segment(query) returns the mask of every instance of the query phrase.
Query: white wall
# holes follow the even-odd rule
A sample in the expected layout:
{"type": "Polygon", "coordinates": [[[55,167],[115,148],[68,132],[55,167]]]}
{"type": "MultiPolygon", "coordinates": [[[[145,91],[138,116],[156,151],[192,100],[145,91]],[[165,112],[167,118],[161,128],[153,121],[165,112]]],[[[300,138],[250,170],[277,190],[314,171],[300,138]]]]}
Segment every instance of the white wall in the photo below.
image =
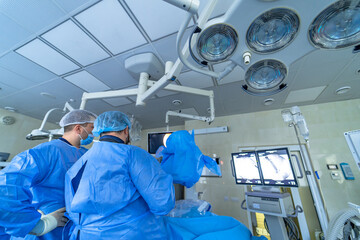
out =
{"type": "MultiPolygon", "coordinates": [[[[6,152],[10,153],[9,161],[17,154],[25,150],[35,146],[47,140],[42,141],[38,140],[34,141],[26,140],[26,135],[30,133],[34,129],[38,129],[41,125],[42,121],[17,113],[11,112],[0,108],[0,118],[4,116],[13,116],[16,120],[14,124],[10,125],[4,125],[0,123],[0,152],[6,152]]],[[[54,124],[49,123],[45,125],[45,129],[55,129],[60,127],[54,124]]]]}
{"type": "MultiPolygon", "coordinates": [[[[360,204],[360,194],[359,187],[360,173],[350,152],[343,134],[347,131],[360,129],[360,99],[307,106],[300,107],[306,119],[310,133],[310,156],[313,164],[314,170],[319,172],[320,178],[318,182],[325,202],[327,213],[331,217],[340,209],[347,207],[347,202],[352,202],[360,204]],[[355,176],[355,181],[345,180],[332,180],[326,164],[333,163],[338,164],[342,162],[349,163],[355,176]]],[[[240,209],[240,203],[244,196],[244,190],[243,186],[236,185],[231,173],[230,163],[231,153],[238,151],[239,147],[282,145],[298,144],[293,128],[289,128],[283,121],[281,115],[281,110],[268,111],[222,117],[217,117],[210,127],[220,126],[226,125],[230,128],[228,133],[201,135],[196,136],[196,143],[205,155],[216,153],[224,163],[222,167],[223,177],[219,179],[207,178],[204,183],[199,182],[196,186],[197,191],[204,192],[203,198],[211,202],[215,213],[232,216],[247,224],[246,212],[240,209]],[[225,200],[226,196],[230,200],[225,200]]],[[[208,125],[199,121],[187,121],[184,126],[188,130],[209,127],[208,125]]]]}
{"type": "MultiPolygon", "coordinates": [[[[228,133],[201,135],[196,135],[196,143],[205,155],[218,154],[223,162],[222,168],[223,178],[202,178],[196,185],[197,192],[204,192],[203,199],[210,201],[213,207],[214,212],[220,215],[226,215],[234,217],[247,225],[246,211],[240,209],[240,203],[244,197],[244,186],[236,185],[231,173],[230,163],[231,153],[238,151],[239,147],[286,145],[296,145],[297,141],[293,128],[289,128],[283,121],[281,115],[281,110],[267,111],[221,117],[216,117],[214,122],[210,125],[199,121],[186,121],[185,130],[214,127],[227,125],[229,129],[228,133]]],[[[360,129],[360,99],[305,106],[300,107],[302,112],[306,119],[310,133],[310,147],[309,151],[314,169],[321,176],[318,182],[324,201],[327,212],[330,218],[339,210],[346,207],[348,201],[360,204],[360,192],[359,187],[360,173],[350,152],[345,139],[343,133],[352,130],[360,129]],[[349,163],[355,176],[355,181],[345,180],[332,180],[326,164],[333,163],[338,164],[342,162],[349,163]]],[[[135,144],[147,150],[147,132],[165,131],[165,127],[157,129],[150,129],[142,131],[142,141],[135,144]]],[[[184,126],[178,126],[170,130],[182,130],[184,126]]]]}

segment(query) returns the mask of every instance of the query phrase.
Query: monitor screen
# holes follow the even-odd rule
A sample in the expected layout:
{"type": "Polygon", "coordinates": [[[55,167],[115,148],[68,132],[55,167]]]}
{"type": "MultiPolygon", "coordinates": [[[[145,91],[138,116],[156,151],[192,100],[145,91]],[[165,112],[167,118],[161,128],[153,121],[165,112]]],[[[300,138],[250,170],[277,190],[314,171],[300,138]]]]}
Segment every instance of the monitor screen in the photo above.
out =
{"type": "Polygon", "coordinates": [[[160,132],[156,133],[148,133],[148,152],[151,154],[155,154],[159,147],[161,146],[165,146],[166,141],[172,132],[160,132]]]}
{"type": "Polygon", "coordinates": [[[259,167],[256,156],[256,152],[252,151],[254,152],[248,152],[232,153],[232,158],[234,166],[236,183],[240,184],[261,185],[262,183],[260,174],[259,167]]]}
{"type": "Polygon", "coordinates": [[[282,148],[280,149],[276,149],[257,151],[257,153],[262,173],[264,185],[282,186],[293,187],[298,187],[297,182],[295,177],[293,168],[291,162],[290,156],[287,148],[282,148]]]}
{"type": "Polygon", "coordinates": [[[3,162],[8,160],[10,153],[2,152],[0,152],[0,162],[3,162]]]}

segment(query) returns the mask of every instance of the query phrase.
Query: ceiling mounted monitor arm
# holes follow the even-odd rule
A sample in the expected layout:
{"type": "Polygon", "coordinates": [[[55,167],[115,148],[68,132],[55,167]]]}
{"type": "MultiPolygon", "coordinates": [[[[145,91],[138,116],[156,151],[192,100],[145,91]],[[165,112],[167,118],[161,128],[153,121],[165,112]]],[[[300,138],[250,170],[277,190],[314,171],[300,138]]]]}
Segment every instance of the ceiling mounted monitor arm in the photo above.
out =
{"type": "MultiPolygon", "coordinates": [[[[214,96],[214,95],[213,91],[203,90],[180,86],[167,86],[170,87],[179,88],[183,90],[183,92],[185,92],[198,95],[207,96],[209,97],[210,103],[210,117],[193,115],[180,113],[172,111],[167,111],[166,113],[166,117],[165,122],[167,126],[167,130],[169,130],[169,116],[174,116],[191,119],[203,121],[209,123],[209,124],[214,121],[215,117],[214,96]]],[[[170,90],[172,89],[167,89],[170,90]]]]}

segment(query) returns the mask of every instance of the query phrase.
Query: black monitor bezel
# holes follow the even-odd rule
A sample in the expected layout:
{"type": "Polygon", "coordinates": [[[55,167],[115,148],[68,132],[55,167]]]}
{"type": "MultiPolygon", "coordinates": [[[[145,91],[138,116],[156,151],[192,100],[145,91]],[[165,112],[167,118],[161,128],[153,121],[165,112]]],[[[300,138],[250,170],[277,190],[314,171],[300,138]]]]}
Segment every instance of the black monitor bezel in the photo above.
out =
{"type": "Polygon", "coordinates": [[[157,134],[155,135],[164,134],[170,133],[170,134],[174,132],[175,131],[164,131],[162,132],[150,132],[148,133],[147,144],[147,151],[151,154],[155,154],[156,152],[155,153],[151,153],[150,150],[150,145],[149,143],[150,139],[150,135],[157,134]]]}
{"type": "Polygon", "coordinates": [[[263,181],[262,172],[260,168],[261,167],[257,156],[256,151],[241,151],[243,152],[232,153],[232,166],[234,174],[235,179],[235,183],[239,185],[254,185],[259,186],[263,185],[263,181]],[[236,170],[235,166],[234,155],[242,154],[243,153],[254,153],[255,155],[258,166],[258,168],[260,179],[259,179],[261,183],[238,183],[237,180],[238,179],[236,175],[236,170]]]}
{"type": "Polygon", "coordinates": [[[288,148],[275,148],[271,149],[257,150],[256,153],[258,160],[259,165],[261,170],[261,162],[259,157],[258,152],[275,151],[281,150],[285,150],[288,156],[288,159],[290,163],[291,170],[293,174],[295,183],[295,185],[286,185],[270,184],[266,184],[265,181],[262,171],[261,172],[263,183],[264,186],[268,186],[285,187],[299,187],[297,179],[292,162],[291,157],[291,156],[290,152],[288,148]]]}

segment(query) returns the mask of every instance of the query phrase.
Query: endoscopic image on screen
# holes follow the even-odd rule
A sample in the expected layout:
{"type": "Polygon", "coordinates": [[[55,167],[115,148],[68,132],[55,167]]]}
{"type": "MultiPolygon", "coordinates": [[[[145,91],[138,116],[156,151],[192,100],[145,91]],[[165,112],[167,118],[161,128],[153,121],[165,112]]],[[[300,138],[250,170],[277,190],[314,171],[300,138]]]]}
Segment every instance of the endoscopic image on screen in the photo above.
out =
{"type": "Polygon", "coordinates": [[[264,185],[272,185],[293,186],[297,186],[296,180],[294,176],[294,172],[290,161],[290,157],[288,153],[287,149],[275,149],[273,150],[257,151],[258,156],[262,172],[263,177],[264,185]]]}
{"type": "Polygon", "coordinates": [[[159,133],[149,133],[148,136],[148,152],[151,154],[155,154],[159,147],[162,146],[166,146],[166,141],[171,134],[173,132],[163,132],[159,133]]]}
{"type": "Polygon", "coordinates": [[[261,185],[262,183],[259,171],[258,162],[257,164],[256,156],[255,152],[242,152],[238,153],[233,153],[232,156],[233,161],[234,165],[235,175],[237,185],[238,184],[244,184],[261,185]]]}

